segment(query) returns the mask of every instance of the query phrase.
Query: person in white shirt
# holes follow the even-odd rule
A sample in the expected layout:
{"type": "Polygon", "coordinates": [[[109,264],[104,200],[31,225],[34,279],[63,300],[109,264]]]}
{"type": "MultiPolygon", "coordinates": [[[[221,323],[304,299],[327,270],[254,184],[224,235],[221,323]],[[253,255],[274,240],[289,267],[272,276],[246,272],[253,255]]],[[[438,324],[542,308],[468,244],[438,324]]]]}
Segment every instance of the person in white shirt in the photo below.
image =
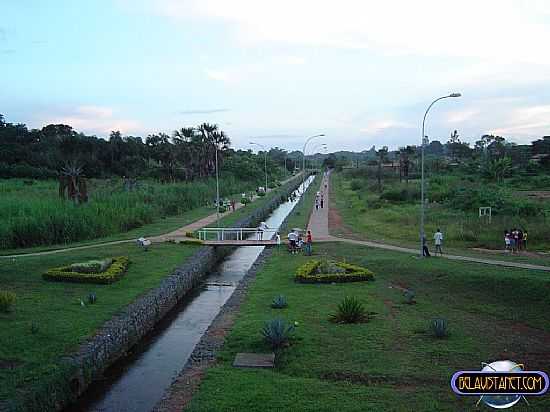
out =
{"type": "Polygon", "coordinates": [[[441,256],[442,254],[442,248],[443,234],[439,228],[438,228],[435,234],[434,234],[435,252],[435,256],[439,252],[441,256]]]}

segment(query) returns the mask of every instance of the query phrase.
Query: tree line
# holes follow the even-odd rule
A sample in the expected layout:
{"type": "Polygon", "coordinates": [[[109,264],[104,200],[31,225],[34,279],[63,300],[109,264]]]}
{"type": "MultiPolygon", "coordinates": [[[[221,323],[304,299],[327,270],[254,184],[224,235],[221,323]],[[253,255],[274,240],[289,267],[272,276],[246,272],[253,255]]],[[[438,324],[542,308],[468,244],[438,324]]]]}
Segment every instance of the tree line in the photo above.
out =
{"type": "MultiPolygon", "coordinates": [[[[255,154],[249,151],[231,149],[230,137],[215,124],[204,123],[194,128],[186,127],[176,130],[170,135],[163,133],[150,134],[144,139],[138,136],[124,136],[118,131],[111,132],[108,140],[78,132],[69,125],[61,124],[50,124],[40,129],[29,129],[26,125],[8,123],[0,113],[0,177],[43,178],[51,178],[58,177],[66,167],[80,168],[85,176],[91,178],[103,178],[115,176],[138,178],[154,178],[164,182],[170,182],[210,177],[215,175],[217,153],[219,170],[245,180],[254,180],[264,175],[264,153],[255,154]]],[[[291,155],[278,148],[274,148],[268,152],[268,174],[280,174],[285,165],[289,171],[293,169],[293,163],[285,161],[291,155]]]]}

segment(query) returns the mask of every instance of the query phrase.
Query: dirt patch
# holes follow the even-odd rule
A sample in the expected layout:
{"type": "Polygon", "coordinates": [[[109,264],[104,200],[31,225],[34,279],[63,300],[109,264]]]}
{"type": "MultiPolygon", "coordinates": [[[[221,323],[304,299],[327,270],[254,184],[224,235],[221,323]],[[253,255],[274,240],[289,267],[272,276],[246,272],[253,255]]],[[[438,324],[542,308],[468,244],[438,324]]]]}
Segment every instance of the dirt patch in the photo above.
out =
{"type": "Polygon", "coordinates": [[[339,235],[345,237],[354,239],[361,240],[361,239],[357,237],[349,227],[344,224],[341,216],[336,208],[334,204],[331,204],[328,213],[328,217],[329,233],[339,235]]]}
{"type": "Polygon", "coordinates": [[[400,376],[372,375],[360,373],[341,371],[336,372],[330,372],[321,374],[319,379],[333,381],[341,381],[368,386],[381,385],[386,385],[410,387],[414,387],[428,385],[441,385],[441,380],[436,378],[414,377],[400,376]]]}
{"type": "Polygon", "coordinates": [[[384,300],[384,304],[388,311],[388,315],[390,319],[395,319],[396,315],[396,309],[392,300],[386,299],[384,300]]]}
{"type": "Polygon", "coordinates": [[[550,200],[550,191],[519,191],[514,193],[531,199],[538,200],[550,200]]]}

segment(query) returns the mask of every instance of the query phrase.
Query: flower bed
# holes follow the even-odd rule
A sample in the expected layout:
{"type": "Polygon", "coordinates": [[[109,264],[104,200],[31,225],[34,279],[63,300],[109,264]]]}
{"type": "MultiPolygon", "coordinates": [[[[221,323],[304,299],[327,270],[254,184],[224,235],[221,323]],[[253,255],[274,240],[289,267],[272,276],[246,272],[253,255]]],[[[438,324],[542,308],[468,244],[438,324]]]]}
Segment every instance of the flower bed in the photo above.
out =
{"type": "Polygon", "coordinates": [[[129,259],[125,256],[121,256],[112,258],[112,263],[104,270],[100,272],[83,272],[75,271],[74,268],[79,266],[71,265],[49,269],[46,273],[43,274],[43,278],[50,281],[58,281],[71,282],[86,283],[109,284],[118,281],[125,273],[129,264],[129,259]]]}
{"type": "Polygon", "coordinates": [[[301,283],[337,283],[363,281],[374,280],[374,273],[365,268],[360,266],[342,262],[325,262],[318,260],[311,260],[298,268],[295,278],[295,280],[301,283]],[[326,273],[321,269],[325,267],[334,268],[331,274],[332,270],[326,273]]]}

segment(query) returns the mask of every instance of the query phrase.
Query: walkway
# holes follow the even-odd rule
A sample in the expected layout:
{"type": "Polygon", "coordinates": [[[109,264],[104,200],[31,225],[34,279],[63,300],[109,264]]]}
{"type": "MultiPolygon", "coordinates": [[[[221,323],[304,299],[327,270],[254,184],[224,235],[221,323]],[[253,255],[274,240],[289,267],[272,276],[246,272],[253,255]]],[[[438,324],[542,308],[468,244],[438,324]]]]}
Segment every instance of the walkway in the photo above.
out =
{"type": "MultiPolygon", "coordinates": [[[[218,213],[214,213],[176,230],[159,236],[148,237],[153,243],[157,243],[186,238],[186,233],[195,231],[200,228],[205,227],[217,221],[218,217],[218,213]]],[[[48,255],[73,251],[89,249],[93,248],[126,243],[136,242],[136,238],[128,239],[80,246],[57,249],[38,252],[9,255],[0,255],[0,259],[4,258],[6,259],[10,258],[29,257],[48,255]]],[[[300,175],[300,173],[281,182],[282,186],[283,185],[300,175]]],[[[234,212],[230,210],[223,213],[219,213],[219,217],[222,218],[234,212]]],[[[245,206],[239,202],[239,203],[235,205],[235,211],[245,206]]],[[[253,196],[252,201],[258,199],[258,196],[253,196]]],[[[273,190],[275,189],[268,189],[268,192],[273,190]]]]}
{"type": "MultiPolygon", "coordinates": [[[[328,221],[330,185],[329,175],[324,176],[321,188],[324,198],[324,208],[315,211],[315,204],[313,207],[308,226],[308,230],[311,230],[314,242],[326,242],[333,241],[350,243],[369,247],[419,255],[419,250],[375,242],[336,237],[330,235],[328,221]]],[[[442,255],[443,258],[451,260],[476,263],[516,268],[546,271],[550,272],[550,267],[546,266],[524,263],[463,256],[455,255],[442,255]]]]}

